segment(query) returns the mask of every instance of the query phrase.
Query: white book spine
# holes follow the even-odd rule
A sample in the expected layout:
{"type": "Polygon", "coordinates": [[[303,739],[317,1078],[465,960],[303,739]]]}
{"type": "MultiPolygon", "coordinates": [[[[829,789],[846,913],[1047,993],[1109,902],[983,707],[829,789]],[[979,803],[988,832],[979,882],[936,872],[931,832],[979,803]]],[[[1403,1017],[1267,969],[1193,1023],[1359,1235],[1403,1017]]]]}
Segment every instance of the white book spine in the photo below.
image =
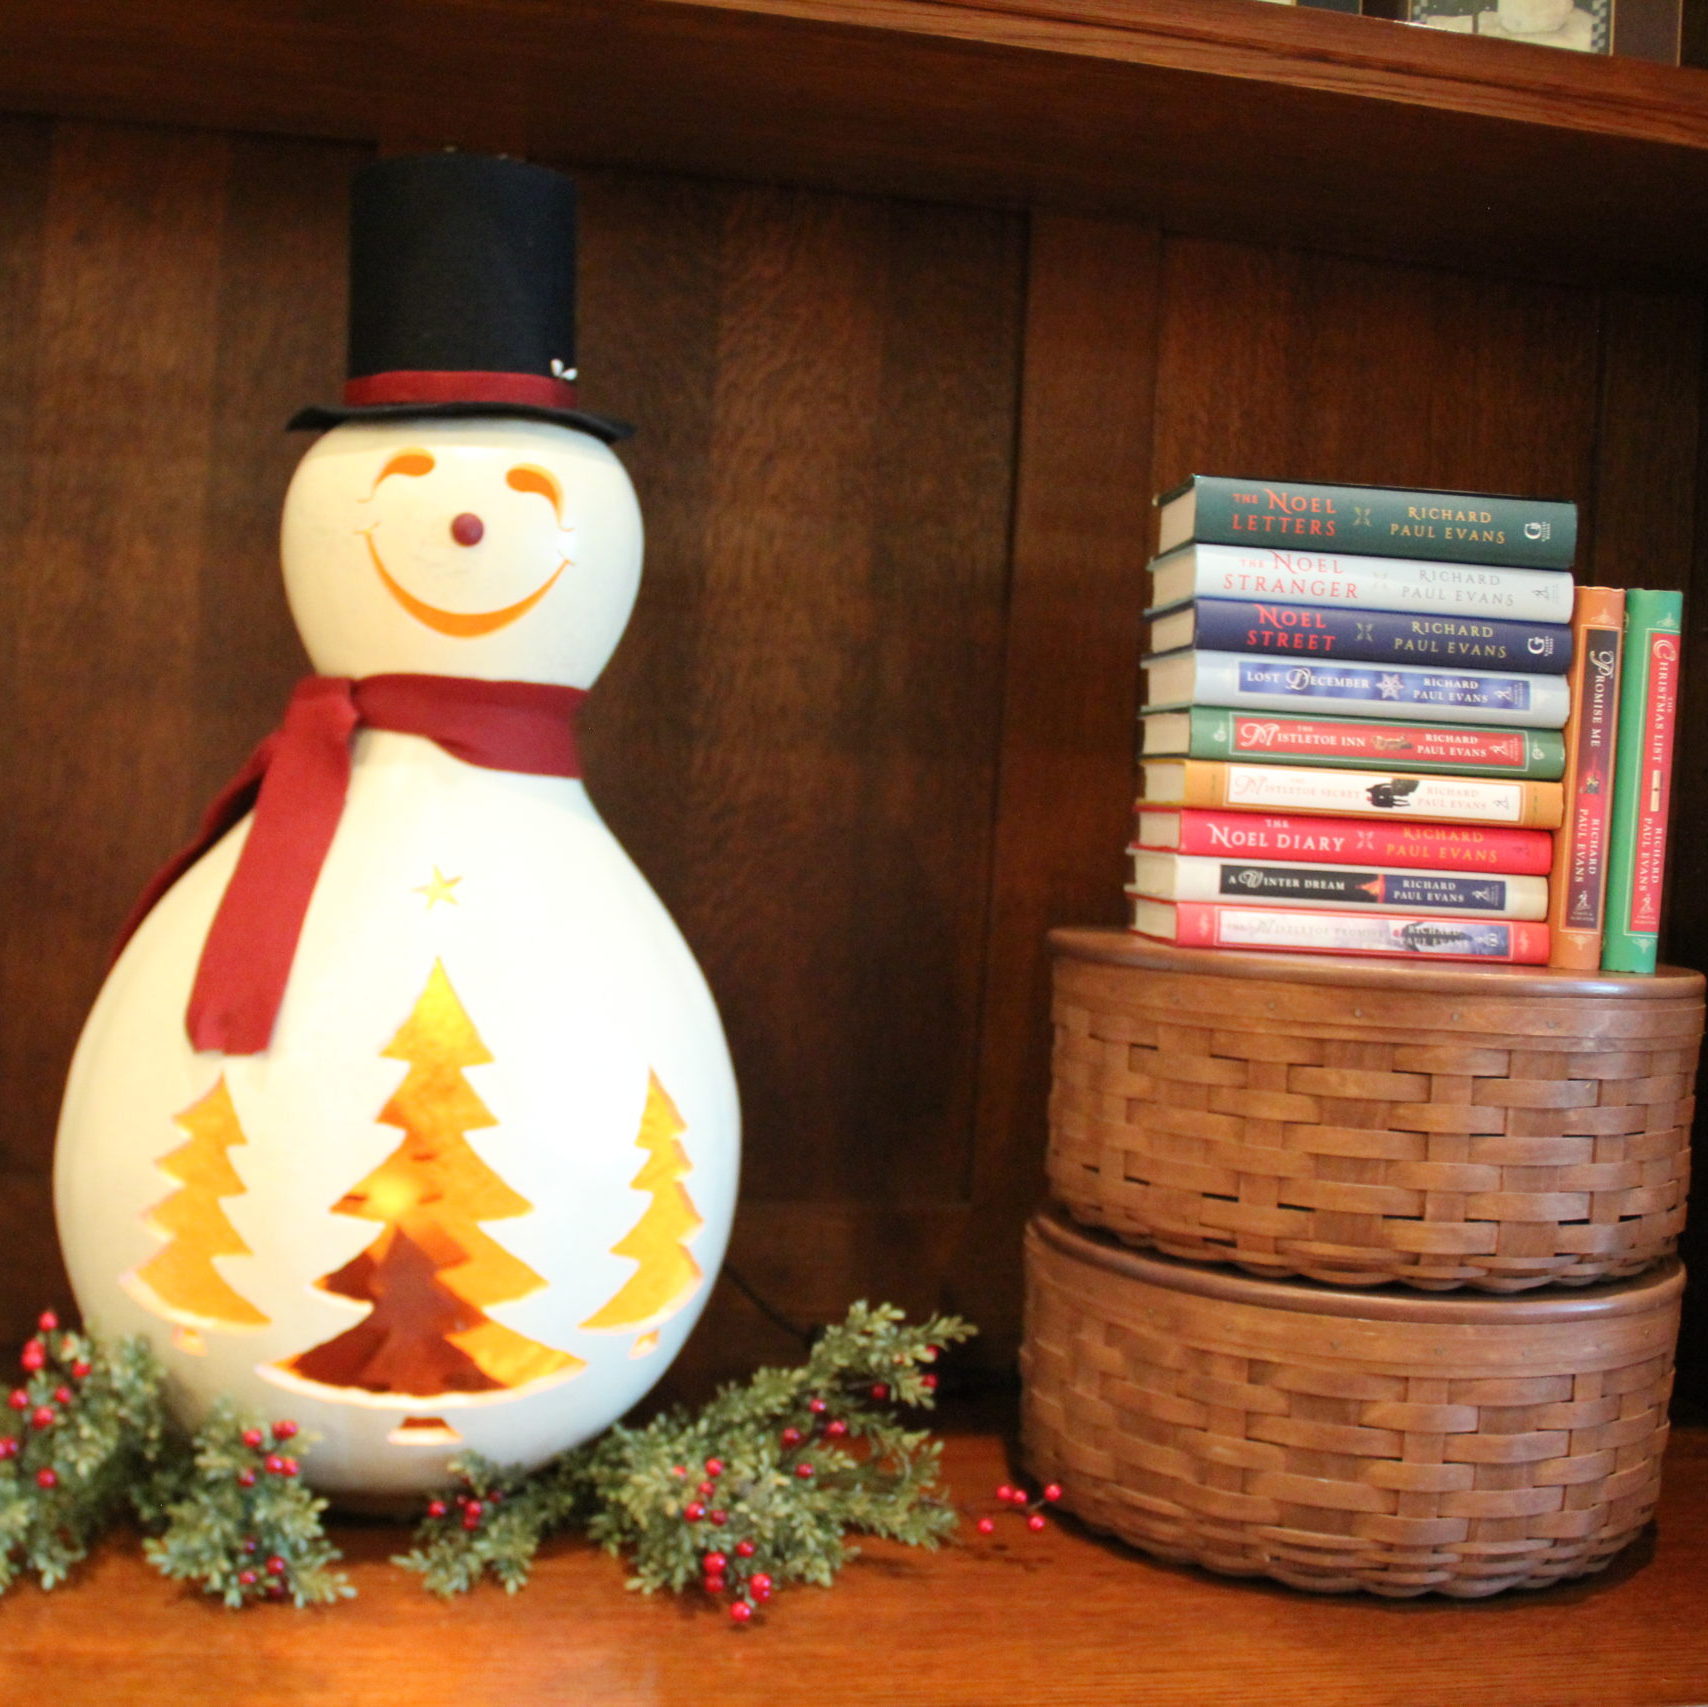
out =
{"type": "Polygon", "coordinates": [[[1348,910],[1355,906],[1376,913],[1406,913],[1542,920],[1547,914],[1547,879],[1535,876],[1408,870],[1269,860],[1250,860],[1171,854],[1140,849],[1133,852],[1133,887],[1141,894],[1170,900],[1241,904],[1269,903],[1289,908],[1348,910]]]}
{"type": "Polygon", "coordinates": [[[1570,623],[1574,585],[1570,573],[1358,556],[1200,544],[1190,548],[1194,571],[1190,590],[1170,598],[1171,603],[1190,597],[1234,598],[1313,606],[1346,606],[1403,612],[1418,610],[1531,622],[1570,623]]]}
{"type": "Polygon", "coordinates": [[[1243,654],[1200,651],[1166,654],[1145,662],[1153,710],[1180,703],[1280,712],[1338,714],[1378,712],[1413,721],[1476,723],[1510,727],[1563,728],[1570,704],[1566,677],[1480,671],[1453,671],[1389,665],[1306,663],[1243,654]],[[1186,688],[1178,697],[1164,686],[1186,688]],[[1185,668],[1191,672],[1186,681],[1177,680],[1185,668]]]}

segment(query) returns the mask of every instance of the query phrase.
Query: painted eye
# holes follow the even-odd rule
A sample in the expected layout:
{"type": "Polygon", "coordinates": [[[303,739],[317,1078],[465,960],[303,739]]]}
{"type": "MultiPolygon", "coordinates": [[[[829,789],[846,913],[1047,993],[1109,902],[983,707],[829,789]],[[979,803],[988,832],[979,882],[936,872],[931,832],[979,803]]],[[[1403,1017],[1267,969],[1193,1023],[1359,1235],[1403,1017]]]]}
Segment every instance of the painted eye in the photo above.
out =
{"type": "Polygon", "coordinates": [[[407,449],[393,456],[380,472],[374,483],[374,489],[387,478],[393,475],[420,477],[430,473],[436,466],[435,458],[428,452],[420,449],[407,449]]]}
{"type": "Polygon", "coordinates": [[[519,492],[535,494],[547,499],[561,523],[562,491],[556,479],[545,470],[534,465],[518,465],[507,472],[506,485],[519,492]]]}

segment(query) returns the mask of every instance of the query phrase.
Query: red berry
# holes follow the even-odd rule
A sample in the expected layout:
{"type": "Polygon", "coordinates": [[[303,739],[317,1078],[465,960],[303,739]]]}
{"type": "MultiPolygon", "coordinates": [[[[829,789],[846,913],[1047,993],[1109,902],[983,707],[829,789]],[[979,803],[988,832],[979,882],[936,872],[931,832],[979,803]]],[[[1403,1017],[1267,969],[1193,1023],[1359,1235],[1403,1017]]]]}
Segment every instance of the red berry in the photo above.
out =
{"type": "Polygon", "coordinates": [[[59,1319],[55,1311],[49,1310],[43,1312],[38,1319],[38,1327],[41,1332],[48,1333],[55,1331],[59,1326],[59,1319]]]}
{"type": "Polygon", "coordinates": [[[684,1466],[676,1465],[678,1466],[672,1466],[669,1473],[674,1479],[685,1479],[688,1473],[684,1466]]]}
{"type": "Polygon", "coordinates": [[[704,1467],[705,1472],[708,1477],[715,1478],[723,1474],[725,1467],[723,1462],[714,1456],[705,1460],[704,1467]]]}
{"type": "Polygon", "coordinates": [[[881,1401],[887,1400],[889,1396],[889,1387],[882,1383],[875,1383],[870,1390],[870,1395],[874,1400],[881,1401]]]}
{"type": "Polygon", "coordinates": [[[827,1402],[821,1397],[815,1397],[809,1401],[808,1407],[809,1411],[816,1415],[822,1415],[828,1408],[827,1402]]]}
{"type": "Polygon", "coordinates": [[[752,1619],[754,1610],[748,1602],[738,1601],[730,1605],[729,1612],[730,1619],[739,1625],[744,1625],[752,1619]]]}
{"type": "Polygon", "coordinates": [[[272,1430],[275,1439],[281,1441],[293,1438],[299,1431],[297,1423],[287,1418],[273,1423],[272,1430]]]}
{"type": "Polygon", "coordinates": [[[481,1520],[480,1512],[476,1507],[472,1507],[464,1513],[462,1520],[462,1527],[469,1532],[478,1528],[481,1520]]]}
{"type": "Polygon", "coordinates": [[[824,1426],[824,1439],[829,1440],[840,1440],[848,1431],[848,1425],[839,1417],[833,1417],[824,1426]]]}
{"type": "Polygon", "coordinates": [[[274,1555],[267,1559],[265,1568],[270,1575],[281,1576],[285,1574],[288,1568],[286,1560],[282,1556],[274,1555]]]}
{"type": "Polygon", "coordinates": [[[750,1587],[756,1597],[762,1600],[768,1598],[773,1591],[773,1580],[768,1574],[761,1572],[752,1574],[750,1581],[750,1587]]]}
{"type": "Polygon", "coordinates": [[[257,1480],[255,1471],[250,1468],[245,1468],[238,1473],[236,1479],[241,1487],[252,1487],[257,1480]]]}
{"type": "Polygon", "coordinates": [[[241,1544],[241,1551],[247,1555],[252,1555],[258,1551],[258,1540],[254,1537],[247,1537],[241,1544]]]}
{"type": "Polygon", "coordinates": [[[706,1507],[700,1501],[692,1501],[684,1509],[683,1516],[687,1522],[696,1523],[702,1520],[706,1514],[706,1507]]]}
{"type": "Polygon", "coordinates": [[[503,1501],[504,1495],[502,1490],[494,1489],[488,1491],[485,1496],[488,1504],[493,1505],[497,1505],[503,1501]]]}
{"type": "Polygon", "coordinates": [[[284,1474],[284,1468],[285,1460],[280,1454],[272,1453],[267,1455],[264,1461],[264,1467],[269,1474],[284,1474]]]}
{"type": "Polygon", "coordinates": [[[718,1550],[705,1554],[703,1561],[703,1569],[709,1575],[722,1573],[727,1569],[728,1561],[727,1556],[718,1550]]]}
{"type": "Polygon", "coordinates": [[[243,1431],[241,1436],[242,1444],[251,1449],[258,1449],[265,1443],[265,1437],[262,1430],[251,1427],[243,1431]]]}
{"type": "Polygon", "coordinates": [[[703,1497],[710,1497],[716,1493],[716,1483],[708,1479],[698,1483],[696,1491],[703,1497]]]}
{"type": "Polygon", "coordinates": [[[20,1442],[16,1436],[0,1436],[0,1462],[16,1456],[20,1450],[20,1442]]]}
{"type": "Polygon", "coordinates": [[[977,1519],[976,1528],[979,1533],[988,1535],[994,1532],[995,1528],[994,1520],[988,1516],[977,1519]]]}
{"type": "Polygon", "coordinates": [[[802,1462],[795,1465],[795,1474],[802,1479],[809,1479],[815,1474],[813,1464],[802,1462]]]}
{"type": "Polygon", "coordinates": [[[448,1507],[442,1499],[434,1499],[427,1504],[426,1511],[427,1517],[434,1519],[442,1518],[447,1515],[448,1507]]]}
{"type": "Polygon", "coordinates": [[[86,1360],[80,1359],[71,1364],[71,1372],[74,1378],[80,1380],[85,1379],[92,1371],[92,1364],[86,1360]]]}
{"type": "Polygon", "coordinates": [[[1063,1490],[1060,1484],[1051,1482],[1043,1490],[1043,1499],[1052,1502],[1059,1501],[1063,1495],[1063,1490]]]}
{"type": "Polygon", "coordinates": [[[266,1592],[268,1598],[275,1601],[286,1599],[288,1591],[282,1582],[274,1582],[268,1585],[266,1592]]]}
{"type": "Polygon", "coordinates": [[[703,1586],[708,1594],[719,1595],[724,1592],[726,1585],[726,1578],[721,1574],[709,1574],[704,1579],[703,1586]]]}
{"type": "Polygon", "coordinates": [[[926,1373],[921,1378],[921,1384],[927,1391],[935,1391],[938,1385],[938,1377],[933,1373],[926,1373]]]}
{"type": "Polygon", "coordinates": [[[1046,1520],[1042,1513],[1033,1513],[1027,1519],[1027,1527],[1033,1531],[1042,1531],[1046,1526],[1046,1520]]]}
{"type": "Polygon", "coordinates": [[[783,1446],[790,1449],[801,1444],[804,1438],[802,1431],[791,1426],[786,1428],[781,1432],[780,1439],[783,1446]]]}
{"type": "Polygon", "coordinates": [[[32,1426],[38,1429],[45,1429],[51,1426],[57,1419],[57,1414],[49,1405],[40,1405],[31,1414],[30,1421],[32,1426]]]}
{"type": "Polygon", "coordinates": [[[755,1545],[752,1541],[744,1539],[737,1542],[734,1550],[738,1557],[745,1558],[752,1557],[755,1551],[755,1545]]]}
{"type": "Polygon", "coordinates": [[[31,1373],[41,1370],[46,1362],[47,1355],[45,1345],[38,1339],[32,1339],[26,1343],[20,1355],[20,1364],[26,1371],[31,1373]]]}
{"type": "Polygon", "coordinates": [[[252,1570],[246,1569],[238,1573],[238,1582],[246,1587],[253,1586],[258,1580],[258,1573],[252,1570]]]}
{"type": "Polygon", "coordinates": [[[19,1388],[11,1391],[8,1396],[8,1404],[12,1409],[20,1411],[27,1409],[31,1403],[26,1389],[19,1388]]]}
{"type": "Polygon", "coordinates": [[[707,1514],[712,1525],[722,1527],[728,1522],[728,1513],[720,1509],[714,1509],[707,1514]]]}
{"type": "Polygon", "coordinates": [[[279,1473],[287,1477],[294,1477],[299,1473],[300,1465],[294,1457],[286,1456],[281,1459],[281,1467],[279,1473]]]}
{"type": "Polygon", "coordinates": [[[73,1402],[75,1395],[70,1387],[63,1385],[56,1388],[53,1396],[56,1402],[62,1405],[68,1405],[73,1402]]]}
{"type": "Polygon", "coordinates": [[[466,1525],[469,1518],[477,1520],[483,1515],[485,1508],[483,1502],[477,1499],[471,1499],[466,1503],[464,1520],[466,1525]]]}
{"type": "Polygon", "coordinates": [[[58,1485],[58,1477],[56,1471],[48,1467],[44,1467],[36,1472],[36,1482],[42,1489],[51,1489],[58,1485]]]}
{"type": "Polygon", "coordinates": [[[995,1497],[1005,1504],[1011,1502],[1016,1490],[1010,1485],[1005,1483],[999,1486],[995,1492],[995,1497]]]}
{"type": "Polygon", "coordinates": [[[928,1362],[936,1360],[940,1354],[940,1348],[931,1344],[925,1347],[920,1354],[922,1360],[928,1362]]]}

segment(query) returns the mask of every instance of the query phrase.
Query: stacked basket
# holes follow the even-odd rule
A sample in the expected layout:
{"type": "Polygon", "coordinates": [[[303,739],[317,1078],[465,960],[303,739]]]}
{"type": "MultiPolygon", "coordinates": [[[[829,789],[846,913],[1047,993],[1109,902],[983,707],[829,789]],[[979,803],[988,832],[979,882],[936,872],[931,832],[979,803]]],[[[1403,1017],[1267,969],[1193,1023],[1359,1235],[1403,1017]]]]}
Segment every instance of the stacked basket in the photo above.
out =
{"type": "Polygon", "coordinates": [[[1049,1176],[1056,1201],[1028,1230],[1025,1447],[1034,1474],[1063,1484],[1068,1508],[1153,1554],[1320,1589],[1472,1596],[1596,1570],[1640,1531],[1656,1505],[1683,1275],[1672,1253],[1684,1216],[1693,1080],[1703,1024],[1703,977],[1670,968],[1648,978],[1187,950],[1113,931],[1058,931],[1051,936],[1056,962],[1049,1176]]]}

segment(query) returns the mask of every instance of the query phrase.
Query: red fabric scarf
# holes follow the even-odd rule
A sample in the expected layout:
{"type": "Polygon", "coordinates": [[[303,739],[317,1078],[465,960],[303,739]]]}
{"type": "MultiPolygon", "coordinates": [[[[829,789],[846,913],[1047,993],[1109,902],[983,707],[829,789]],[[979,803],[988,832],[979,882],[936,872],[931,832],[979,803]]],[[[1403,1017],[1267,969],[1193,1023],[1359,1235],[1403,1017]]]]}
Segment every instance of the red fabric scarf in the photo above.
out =
{"type": "Polygon", "coordinates": [[[481,768],[574,778],[581,776],[575,721],[585,690],[548,684],[392,673],[357,679],[308,676],[297,685],[280,729],[265,739],[208,810],[196,838],[153,877],[122,930],[120,950],[170,886],[253,807],[254,823],[208,933],[185,1018],[193,1047],[244,1056],[267,1049],[313,890],[339,821],[349,780],[351,736],[359,726],[426,736],[456,758],[481,768]]]}

